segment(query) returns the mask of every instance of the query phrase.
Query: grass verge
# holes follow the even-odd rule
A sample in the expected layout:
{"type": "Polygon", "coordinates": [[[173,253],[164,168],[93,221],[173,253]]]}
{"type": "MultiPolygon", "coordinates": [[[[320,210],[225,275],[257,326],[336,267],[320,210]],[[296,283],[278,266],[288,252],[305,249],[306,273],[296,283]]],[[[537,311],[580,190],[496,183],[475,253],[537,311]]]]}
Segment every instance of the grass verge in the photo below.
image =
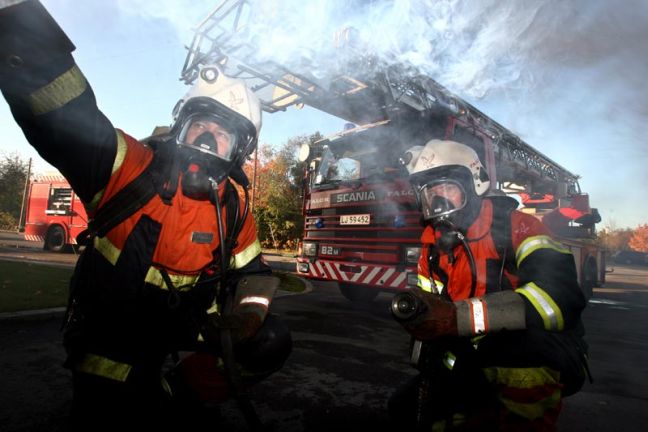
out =
{"type": "Polygon", "coordinates": [[[298,292],[303,292],[306,288],[304,281],[290,273],[281,272],[273,269],[273,275],[277,277],[281,280],[279,289],[283,291],[298,292]]]}
{"type": "MultiPolygon", "coordinates": [[[[65,306],[67,302],[69,281],[72,274],[72,269],[54,267],[40,264],[22,262],[0,261],[0,312],[11,312],[42,309],[65,306]]],[[[278,271],[273,271],[274,275],[281,279],[280,290],[294,292],[303,292],[306,288],[303,281],[291,274],[278,271]]]]}
{"type": "Polygon", "coordinates": [[[72,269],[55,267],[39,264],[20,262],[0,261],[0,312],[11,312],[59,307],[65,306],[67,301],[69,280],[72,274],[72,269]]]}

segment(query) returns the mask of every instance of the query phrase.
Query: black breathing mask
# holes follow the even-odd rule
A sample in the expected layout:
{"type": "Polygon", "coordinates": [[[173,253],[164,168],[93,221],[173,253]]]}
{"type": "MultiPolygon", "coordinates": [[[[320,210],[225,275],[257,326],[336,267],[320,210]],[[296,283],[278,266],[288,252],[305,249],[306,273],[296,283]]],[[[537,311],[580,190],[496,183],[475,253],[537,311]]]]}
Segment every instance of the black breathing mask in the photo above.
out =
{"type": "Polygon", "coordinates": [[[460,230],[454,223],[450,217],[444,216],[445,217],[436,218],[431,221],[431,224],[434,230],[440,234],[440,235],[436,243],[440,250],[447,254],[451,254],[452,250],[461,243],[461,239],[464,237],[460,230]]]}
{"type": "Polygon", "coordinates": [[[207,146],[211,148],[216,145],[213,135],[209,132],[205,132],[196,138],[194,146],[184,146],[180,147],[178,153],[181,160],[181,165],[182,175],[181,186],[183,194],[191,199],[200,200],[207,200],[212,198],[213,183],[220,183],[228,174],[228,163],[199,150],[201,146],[207,146]]]}

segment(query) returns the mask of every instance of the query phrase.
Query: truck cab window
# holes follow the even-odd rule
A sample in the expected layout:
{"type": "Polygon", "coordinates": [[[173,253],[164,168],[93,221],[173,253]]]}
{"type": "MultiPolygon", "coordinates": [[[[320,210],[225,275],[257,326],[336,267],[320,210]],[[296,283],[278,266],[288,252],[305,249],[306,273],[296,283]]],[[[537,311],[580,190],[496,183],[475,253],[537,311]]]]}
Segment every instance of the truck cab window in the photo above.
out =
{"type": "Polygon", "coordinates": [[[345,151],[338,158],[328,147],[324,152],[314,184],[319,185],[352,181],[378,179],[385,177],[403,176],[402,167],[397,161],[397,156],[388,157],[383,150],[382,154],[377,147],[371,147],[369,148],[362,148],[357,151],[345,151]]]}
{"type": "Polygon", "coordinates": [[[51,188],[47,204],[47,208],[45,213],[51,215],[66,215],[70,214],[71,210],[72,198],[72,188],[51,188]]]}

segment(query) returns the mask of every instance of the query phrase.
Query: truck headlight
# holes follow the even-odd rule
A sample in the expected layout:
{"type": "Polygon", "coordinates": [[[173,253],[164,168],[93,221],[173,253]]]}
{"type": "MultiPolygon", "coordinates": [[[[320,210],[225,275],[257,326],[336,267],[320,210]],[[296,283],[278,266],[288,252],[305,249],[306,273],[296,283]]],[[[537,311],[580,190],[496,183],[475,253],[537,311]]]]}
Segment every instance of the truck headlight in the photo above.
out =
{"type": "Polygon", "coordinates": [[[317,252],[317,243],[305,242],[303,244],[303,252],[304,256],[316,256],[317,252]]]}
{"type": "Polygon", "coordinates": [[[409,264],[417,264],[421,253],[421,248],[419,247],[406,247],[405,250],[406,262],[409,264]]]}

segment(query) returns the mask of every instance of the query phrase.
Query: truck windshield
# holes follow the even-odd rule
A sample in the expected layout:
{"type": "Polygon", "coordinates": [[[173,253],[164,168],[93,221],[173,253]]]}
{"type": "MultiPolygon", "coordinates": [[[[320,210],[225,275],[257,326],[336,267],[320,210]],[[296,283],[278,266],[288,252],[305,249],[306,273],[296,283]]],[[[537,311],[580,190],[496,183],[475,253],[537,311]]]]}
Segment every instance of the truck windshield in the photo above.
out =
{"type": "Polygon", "coordinates": [[[324,150],[314,181],[314,186],[319,187],[327,185],[350,182],[358,182],[373,179],[402,177],[405,173],[403,167],[397,162],[397,158],[393,158],[381,153],[378,148],[366,148],[355,150],[347,150],[340,154],[336,154],[327,146],[324,150]]]}

